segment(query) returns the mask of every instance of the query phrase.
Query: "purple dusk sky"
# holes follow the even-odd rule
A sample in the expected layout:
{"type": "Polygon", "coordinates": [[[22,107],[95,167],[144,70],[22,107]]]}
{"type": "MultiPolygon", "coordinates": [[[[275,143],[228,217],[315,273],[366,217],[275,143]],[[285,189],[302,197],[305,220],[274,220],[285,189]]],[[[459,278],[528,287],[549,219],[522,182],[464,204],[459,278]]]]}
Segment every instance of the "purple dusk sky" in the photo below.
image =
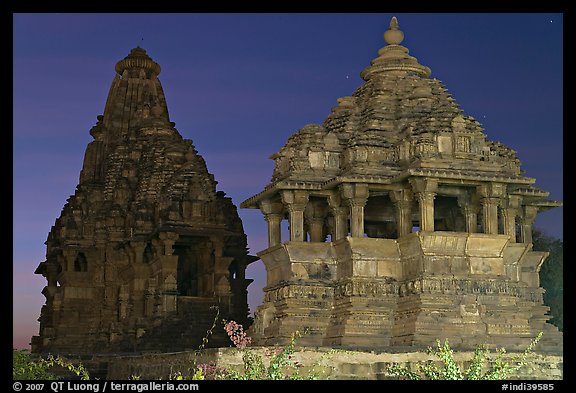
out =
{"type": "MultiPolygon", "coordinates": [[[[140,46],[163,68],[159,76],[166,95],[170,117],[183,137],[191,139],[219,183],[217,188],[229,194],[236,205],[262,190],[271,178],[274,163],[268,157],[282,147],[289,136],[307,123],[322,123],[339,97],[350,95],[363,82],[359,75],[384,45],[383,35],[393,15],[397,17],[411,55],[432,69],[432,77],[441,80],[467,115],[474,116],[483,126],[489,139],[501,142],[517,151],[527,176],[536,178],[536,186],[550,192],[550,198],[563,200],[563,14],[385,14],[380,13],[298,14],[128,14],[45,14],[13,14],[13,347],[27,349],[32,335],[38,334],[38,319],[43,301],[44,278],[33,274],[39,262],[44,261],[47,234],[77,184],[85,149],[92,138],[88,133],[103,110],[114,73],[115,63],[126,56],[133,47],[140,46]]],[[[252,255],[266,247],[266,225],[260,211],[239,209],[252,255]]],[[[563,208],[557,208],[540,214],[535,225],[553,237],[563,238],[563,208]]],[[[249,301],[252,312],[261,301],[266,272],[260,260],[249,267],[247,277],[256,279],[249,289],[249,301]]]]}

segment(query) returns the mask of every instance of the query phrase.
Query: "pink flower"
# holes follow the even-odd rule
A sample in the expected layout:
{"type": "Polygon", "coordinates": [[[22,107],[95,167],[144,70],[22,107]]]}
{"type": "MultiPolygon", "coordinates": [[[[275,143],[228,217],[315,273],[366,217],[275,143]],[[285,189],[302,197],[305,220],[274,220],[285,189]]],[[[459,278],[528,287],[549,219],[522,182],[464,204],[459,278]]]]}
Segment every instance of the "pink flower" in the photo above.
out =
{"type": "Polygon", "coordinates": [[[246,332],[243,331],[243,326],[234,321],[225,322],[224,329],[227,333],[232,342],[236,347],[240,348],[244,348],[251,343],[251,338],[247,336],[246,332]]]}

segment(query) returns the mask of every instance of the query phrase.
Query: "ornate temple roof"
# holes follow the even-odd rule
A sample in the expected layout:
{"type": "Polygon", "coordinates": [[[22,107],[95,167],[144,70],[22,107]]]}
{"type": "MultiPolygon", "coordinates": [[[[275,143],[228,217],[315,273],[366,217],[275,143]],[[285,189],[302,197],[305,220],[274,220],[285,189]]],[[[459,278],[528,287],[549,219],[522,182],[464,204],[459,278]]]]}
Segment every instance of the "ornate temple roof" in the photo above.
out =
{"type": "Polygon", "coordinates": [[[58,223],[81,221],[77,225],[81,227],[88,222],[95,221],[111,215],[122,217],[118,232],[130,237],[137,234],[149,237],[155,231],[162,230],[162,225],[175,225],[199,232],[222,231],[244,235],[241,223],[235,210],[224,214],[230,207],[232,200],[216,190],[217,182],[207,168],[205,161],[195,148],[191,140],[183,138],[170,120],[164,92],[159,79],[160,67],[142,48],[136,47],[123,59],[115,64],[115,75],[110,88],[103,115],[97,116],[98,122],[89,132],[96,139],[88,145],[77,191],[69,200],[58,223]],[[91,209],[81,208],[87,201],[91,209]],[[73,211],[81,211],[71,218],[73,211]]]}
{"type": "Polygon", "coordinates": [[[470,116],[465,115],[441,81],[430,77],[431,70],[409,54],[409,49],[401,45],[405,34],[399,29],[398,20],[394,16],[384,36],[385,46],[378,51],[378,56],[359,74],[365,82],[350,95],[337,99],[337,104],[322,124],[308,124],[290,137],[284,147],[270,157],[276,161],[271,181],[262,192],[243,202],[240,207],[257,208],[258,201],[280,189],[295,188],[318,190],[329,188],[344,182],[358,182],[393,185],[409,176],[436,176],[457,181],[499,181],[520,188],[530,188],[536,179],[523,176],[516,152],[501,143],[488,140],[480,123],[470,116]]]}

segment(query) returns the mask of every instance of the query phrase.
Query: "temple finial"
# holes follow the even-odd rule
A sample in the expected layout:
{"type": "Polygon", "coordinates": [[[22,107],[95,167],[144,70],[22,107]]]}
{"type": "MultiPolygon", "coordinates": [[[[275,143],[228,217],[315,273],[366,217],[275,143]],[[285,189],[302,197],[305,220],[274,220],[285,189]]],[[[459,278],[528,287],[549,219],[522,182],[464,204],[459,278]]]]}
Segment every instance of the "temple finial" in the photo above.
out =
{"type": "Polygon", "coordinates": [[[404,34],[399,28],[397,19],[394,15],[390,22],[389,28],[384,34],[384,38],[385,42],[389,45],[398,45],[402,42],[404,38],[404,34]]]}

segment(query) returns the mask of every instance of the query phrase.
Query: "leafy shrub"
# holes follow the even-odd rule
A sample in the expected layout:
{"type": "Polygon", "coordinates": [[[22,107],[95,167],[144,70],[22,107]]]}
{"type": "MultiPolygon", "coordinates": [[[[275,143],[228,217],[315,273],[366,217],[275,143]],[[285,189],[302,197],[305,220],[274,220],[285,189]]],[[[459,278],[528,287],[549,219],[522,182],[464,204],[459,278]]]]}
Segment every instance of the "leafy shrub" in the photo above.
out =
{"type": "Polygon", "coordinates": [[[550,307],[550,313],[552,316],[551,323],[558,327],[563,332],[563,241],[559,239],[548,236],[538,229],[534,229],[533,234],[533,249],[536,251],[548,251],[549,255],[544,262],[539,273],[542,288],[546,290],[544,294],[544,301],[545,305],[550,307]]]}
{"type": "Polygon", "coordinates": [[[45,363],[34,361],[32,360],[28,351],[24,350],[17,350],[13,349],[13,380],[54,380],[58,378],[47,370],[51,367],[45,363]]]}
{"type": "Polygon", "coordinates": [[[77,365],[66,361],[59,356],[55,358],[53,355],[48,355],[47,359],[40,358],[37,360],[32,360],[28,351],[22,350],[13,350],[13,380],[55,380],[59,378],[48,370],[54,366],[59,366],[69,370],[82,380],[90,380],[89,373],[81,363],[77,365]]]}
{"type": "Polygon", "coordinates": [[[440,369],[437,365],[438,361],[430,360],[426,362],[419,362],[416,367],[417,372],[411,371],[404,366],[396,364],[388,368],[388,375],[401,377],[405,379],[416,380],[424,379],[435,380],[500,380],[509,378],[513,373],[517,371],[523,366],[527,364],[527,357],[533,350],[535,346],[542,336],[541,331],[521,355],[517,356],[512,359],[512,364],[505,361],[503,358],[506,352],[504,348],[497,349],[497,354],[495,360],[491,363],[486,372],[483,373],[488,359],[489,352],[485,345],[481,345],[476,347],[472,361],[466,370],[463,372],[453,357],[453,351],[446,339],[443,345],[437,339],[437,349],[428,348],[428,353],[438,358],[442,366],[440,369]]]}

